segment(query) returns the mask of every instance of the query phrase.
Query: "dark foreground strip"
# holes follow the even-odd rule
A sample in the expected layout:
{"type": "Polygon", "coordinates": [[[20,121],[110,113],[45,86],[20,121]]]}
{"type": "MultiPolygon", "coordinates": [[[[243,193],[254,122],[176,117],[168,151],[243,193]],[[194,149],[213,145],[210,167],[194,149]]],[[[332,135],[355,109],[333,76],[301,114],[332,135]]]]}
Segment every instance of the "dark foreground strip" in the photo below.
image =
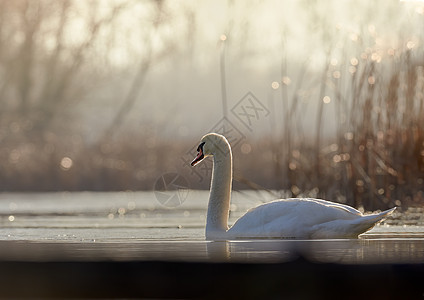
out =
{"type": "Polygon", "coordinates": [[[46,297],[63,298],[208,298],[221,299],[225,298],[240,299],[370,299],[424,299],[424,264],[364,265],[318,264],[301,259],[292,262],[271,264],[261,263],[211,263],[147,261],[123,262],[0,262],[0,296],[4,298],[17,297],[46,298],[46,297]]]}

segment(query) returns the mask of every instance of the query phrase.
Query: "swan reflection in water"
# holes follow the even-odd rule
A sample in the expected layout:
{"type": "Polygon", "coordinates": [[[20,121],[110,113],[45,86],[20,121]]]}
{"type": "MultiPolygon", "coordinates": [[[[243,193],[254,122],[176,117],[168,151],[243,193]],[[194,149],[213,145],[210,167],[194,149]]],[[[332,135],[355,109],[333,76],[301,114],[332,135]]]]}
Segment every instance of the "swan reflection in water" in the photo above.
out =
{"type": "Polygon", "coordinates": [[[422,237],[415,238],[383,237],[371,237],[366,236],[358,239],[289,240],[268,239],[256,240],[238,240],[216,241],[206,241],[207,258],[212,261],[219,262],[269,262],[273,263],[288,262],[293,261],[299,258],[303,258],[310,262],[323,263],[357,264],[368,263],[415,263],[423,261],[424,253],[424,245],[422,237]]]}

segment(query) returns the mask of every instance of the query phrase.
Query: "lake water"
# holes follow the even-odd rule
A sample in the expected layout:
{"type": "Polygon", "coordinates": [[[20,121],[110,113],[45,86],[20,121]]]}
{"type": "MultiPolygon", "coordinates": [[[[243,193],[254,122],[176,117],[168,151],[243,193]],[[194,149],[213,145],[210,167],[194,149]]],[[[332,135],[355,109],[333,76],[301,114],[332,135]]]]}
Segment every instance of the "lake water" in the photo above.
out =
{"type": "MultiPolygon", "coordinates": [[[[289,262],[301,256],[315,262],[355,264],[382,263],[424,263],[424,228],[422,224],[422,214],[419,209],[402,213],[398,212],[386,221],[358,239],[352,240],[259,240],[212,242],[203,240],[208,196],[208,191],[199,191],[186,190],[177,195],[179,202],[171,202],[172,193],[163,199],[161,194],[150,192],[120,192],[94,193],[90,192],[72,193],[0,193],[0,261],[50,261],[60,260],[83,261],[148,261],[152,260],[193,261],[279,262],[289,262]]],[[[233,192],[230,221],[233,222],[249,208],[265,201],[272,200],[273,196],[265,192],[233,192]]]]}

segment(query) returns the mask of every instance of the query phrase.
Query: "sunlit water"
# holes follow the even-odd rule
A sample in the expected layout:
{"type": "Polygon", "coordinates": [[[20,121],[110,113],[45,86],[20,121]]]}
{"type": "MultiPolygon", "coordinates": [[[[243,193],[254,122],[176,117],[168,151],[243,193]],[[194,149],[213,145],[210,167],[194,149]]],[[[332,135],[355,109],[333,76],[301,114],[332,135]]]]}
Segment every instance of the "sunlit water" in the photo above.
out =
{"type": "MultiPolygon", "coordinates": [[[[0,194],[0,260],[59,260],[63,259],[80,260],[128,260],[241,261],[289,261],[301,256],[313,261],[347,263],[391,263],[424,262],[424,229],[420,220],[414,220],[418,226],[403,224],[395,219],[409,220],[399,214],[355,240],[261,240],[210,242],[204,240],[204,230],[208,195],[208,191],[185,191],[177,197],[183,204],[169,203],[164,206],[160,195],[150,192],[85,193],[56,193],[0,194]]],[[[262,202],[274,199],[271,194],[247,191],[233,194],[230,224],[249,208],[262,202]]]]}

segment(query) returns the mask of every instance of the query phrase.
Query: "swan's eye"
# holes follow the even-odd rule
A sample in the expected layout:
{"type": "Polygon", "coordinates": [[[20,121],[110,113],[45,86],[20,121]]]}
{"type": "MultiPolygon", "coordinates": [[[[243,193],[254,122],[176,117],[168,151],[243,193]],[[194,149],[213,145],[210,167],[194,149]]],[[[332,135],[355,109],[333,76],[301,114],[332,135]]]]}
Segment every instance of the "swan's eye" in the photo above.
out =
{"type": "Polygon", "coordinates": [[[195,159],[191,162],[191,166],[194,166],[202,160],[203,160],[204,156],[203,151],[203,147],[205,143],[206,142],[203,142],[198,146],[197,151],[198,153],[195,159]]]}
{"type": "Polygon", "coordinates": [[[206,142],[203,142],[198,146],[197,151],[198,152],[202,151],[203,153],[203,147],[205,143],[206,142]]]}

